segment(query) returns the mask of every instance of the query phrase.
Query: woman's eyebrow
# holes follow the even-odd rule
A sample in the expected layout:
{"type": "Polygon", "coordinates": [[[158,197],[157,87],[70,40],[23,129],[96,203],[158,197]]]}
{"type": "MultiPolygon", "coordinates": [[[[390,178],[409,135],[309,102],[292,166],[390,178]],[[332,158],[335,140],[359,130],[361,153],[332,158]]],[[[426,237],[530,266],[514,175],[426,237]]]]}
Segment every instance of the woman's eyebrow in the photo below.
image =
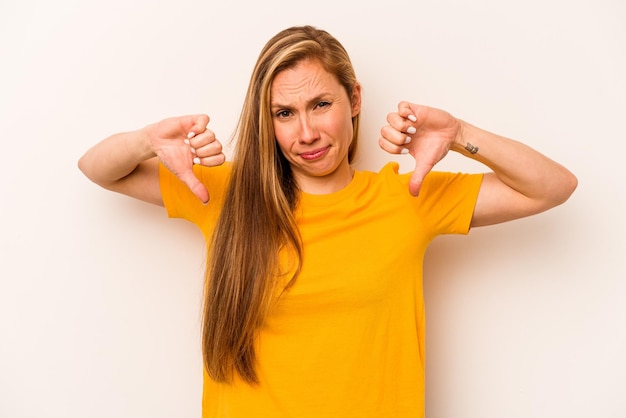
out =
{"type": "MultiPolygon", "coordinates": [[[[306,101],[307,105],[314,103],[317,103],[323,100],[327,100],[331,93],[325,92],[317,95],[306,101]]],[[[270,108],[274,110],[275,109],[284,109],[288,110],[293,108],[294,106],[277,102],[272,101],[270,104],[270,108]]]]}

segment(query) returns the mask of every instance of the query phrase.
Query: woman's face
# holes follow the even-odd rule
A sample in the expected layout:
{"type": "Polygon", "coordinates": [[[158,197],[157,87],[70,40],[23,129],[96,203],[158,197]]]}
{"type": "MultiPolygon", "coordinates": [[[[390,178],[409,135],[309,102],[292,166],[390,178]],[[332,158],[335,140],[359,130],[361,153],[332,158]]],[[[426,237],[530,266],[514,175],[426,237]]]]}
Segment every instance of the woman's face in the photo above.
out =
{"type": "Polygon", "coordinates": [[[276,140],[283,154],[290,164],[296,180],[301,190],[308,193],[319,194],[331,193],[340,190],[351,181],[352,173],[348,160],[348,151],[353,135],[352,118],[360,112],[361,95],[360,86],[356,85],[351,98],[335,76],[326,71],[317,60],[304,60],[292,68],[282,71],[275,76],[271,89],[271,109],[276,140]]]}

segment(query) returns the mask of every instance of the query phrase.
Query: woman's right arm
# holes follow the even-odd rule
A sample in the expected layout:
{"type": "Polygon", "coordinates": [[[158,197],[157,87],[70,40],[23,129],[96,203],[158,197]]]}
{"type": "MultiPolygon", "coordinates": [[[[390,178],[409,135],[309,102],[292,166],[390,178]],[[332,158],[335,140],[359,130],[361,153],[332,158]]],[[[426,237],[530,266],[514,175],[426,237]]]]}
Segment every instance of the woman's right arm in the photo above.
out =
{"type": "Polygon", "coordinates": [[[120,133],[110,136],[89,149],[80,159],[78,163],[79,168],[90,180],[104,188],[124,194],[154,204],[163,205],[159,184],[158,165],[160,161],[187,185],[197,197],[206,203],[209,198],[206,188],[194,175],[192,169],[194,162],[208,166],[221,165],[225,159],[221,145],[212,131],[205,129],[210,119],[205,115],[191,115],[165,119],[135,131],[120,133]]]}

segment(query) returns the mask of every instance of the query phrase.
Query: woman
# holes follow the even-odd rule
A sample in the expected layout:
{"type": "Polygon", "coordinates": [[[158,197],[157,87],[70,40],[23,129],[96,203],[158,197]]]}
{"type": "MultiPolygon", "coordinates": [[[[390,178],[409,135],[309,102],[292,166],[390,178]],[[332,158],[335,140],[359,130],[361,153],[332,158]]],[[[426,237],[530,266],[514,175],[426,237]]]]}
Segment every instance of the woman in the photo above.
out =
{"type": "Polygon", "coordinates": [[[417,160],[414,173],[398,174],[398,164],[390,163],[378,173],[355,171],[350,164],[357,148],[362,92],[348,55],[340,43],[327,32],[307,26],[285,29],[272,38],[262,50],[254,69],[240,119],[233,162],[227,162],[205,114],[167,119],[133,132],[116,134],[95,145],[80,159],[79,168],[93,181],[106,188],[165,207],[171,217],[182,217],[196,224],[204,234],[208,247],[202,348],[205,368],[203,417],[422,417],[424,413],[424,310],[422,290],[422,260],[428,244],[438,234],[467,233],[471,227],[489,225],[539,213],[564,202],[575,189],[577,180],[567,169],[521,143],[486,132],[437,109],[402,101],[381,130],[380,147],[393,154],[409,153],[417,160]],[[467,175],[430,171],[451,149],[490,167],[489,173],[467,175]]]}

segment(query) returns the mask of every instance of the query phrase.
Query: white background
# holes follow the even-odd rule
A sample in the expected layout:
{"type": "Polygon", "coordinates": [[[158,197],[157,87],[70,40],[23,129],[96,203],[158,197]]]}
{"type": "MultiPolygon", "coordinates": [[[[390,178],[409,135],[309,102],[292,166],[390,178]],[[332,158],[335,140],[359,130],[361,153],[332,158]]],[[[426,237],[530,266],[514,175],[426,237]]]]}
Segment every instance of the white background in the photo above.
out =
{"type": "MultiPolygon", "coordinates": [[[[365,90],[360,168],[377,169],[391,158],[375,145],[386,116],[403,99],[443,108],[481,127],[524,141],[570,168],[579,177],[579,188],[567,203],[545,214],[503,225],[474,230],[468,237],[438,237],[427,254],[425,283],[428,319],[427,412],[429,418],[626,417],[626,237],[624,170],[626,105],[626,4],[620,0],[406,1],[227,2],[182,0],[32,1],[0,0],[0,418],[200,417],[201,369],[199,345],[200,295],[205,248],[199,233],[184,221],[167,219],[164,210],[99,189],[80,174],[75,163],[88,147],[112,133],[138,128],[167,116],[199,112],[211,115],[211,128],[227,143],[238,116],[254,61],[266,40],[284,27],[308,23],[328,30],[347,46],[365,90]]],[[[475,172],[484,168],[452,154],[437,168],[475,172]]],[[[404,171],[411,170],[410,157],[398,157],[404,171]]]]}

